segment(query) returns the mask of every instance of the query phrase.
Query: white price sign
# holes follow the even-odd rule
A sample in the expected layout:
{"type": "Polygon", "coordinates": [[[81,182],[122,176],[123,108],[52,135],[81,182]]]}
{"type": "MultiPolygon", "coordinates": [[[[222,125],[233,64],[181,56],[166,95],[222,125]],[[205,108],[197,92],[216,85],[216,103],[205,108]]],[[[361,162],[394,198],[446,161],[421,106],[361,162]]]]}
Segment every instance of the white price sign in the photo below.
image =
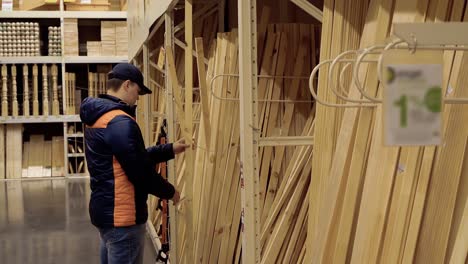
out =
{"type": "Polygon", "coordinates": [[[384,136],[386,145],[399,146],[413,146],[436,145],[441,144],[442,124],[442,81],[443,67],[441,63],[430,63],[434,58],[428,57],[418,60],[421,55],[410,55],[400,56],[402,51],[391,51],[390,54],[384,54],[384,71],[385,79],[384,102],[384,136]],[[388,56],[394,56],[389,60],[388,56]]]}
{"type": "Polygon", "coordinates": [[[81,0],[81,4],[90,4],[93,2],[90,0],[81,0]]]}
{"type": "Polygon", "coordinates": [[[2,11],[13,11],[13,0],[2,0],[2,11]]]}

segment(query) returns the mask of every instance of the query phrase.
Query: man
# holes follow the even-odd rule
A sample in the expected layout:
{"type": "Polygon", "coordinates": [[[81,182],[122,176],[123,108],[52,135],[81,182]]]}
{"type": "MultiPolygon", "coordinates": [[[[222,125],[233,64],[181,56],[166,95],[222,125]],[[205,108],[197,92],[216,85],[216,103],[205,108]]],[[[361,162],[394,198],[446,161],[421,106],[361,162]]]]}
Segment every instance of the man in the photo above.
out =
{"type": "Polygon", "coordinates": [[[107,88],[107,94],[101,95],[97,98],[86,98],[81,104],[80,115],[82,122],[86,124],[85,136],[86,148],[85,154],[91,178],[91,198],[89,206],[90,217],[93,224],[99,229],[101,240],[101,263],[142,263],[144,246],[145,226],[148,216],[147,201],[148,193],[164,199],[171,199],[175,205],[179,202],[180,195],[171,184],[164,180],[155,170],[155,164],[173,159],[174,155],[185,151],[188,146],[183,140],[176,143],[145,148],[141,132],[135,120],[136,103],[139,95],[152,94],[151,90],[144,86],[142,73],[134,66],[130,64],[117,64],[108,75],[107,88]]]}

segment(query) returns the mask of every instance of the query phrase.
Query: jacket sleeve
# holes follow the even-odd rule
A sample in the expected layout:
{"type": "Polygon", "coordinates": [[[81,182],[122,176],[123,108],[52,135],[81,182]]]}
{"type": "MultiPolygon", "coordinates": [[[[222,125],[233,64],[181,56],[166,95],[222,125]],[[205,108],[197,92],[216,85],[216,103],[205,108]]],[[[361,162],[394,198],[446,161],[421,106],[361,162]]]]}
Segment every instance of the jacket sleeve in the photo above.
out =
{"type": "Polygon", "coordinates": [[[164,144],[155,146],[148,148],[147,149],[147,153],[148,152],[153,162],[158,163],[169,161],[175,157],[173,149],[173,145],[172,143],[170,144],[164,144]]]}
{"type": "Polygon", "coordinates": [[[173,186],[159,175],[155,169],[154,163],[151,159],[150,154],[146,151],[140,129],[135,121],[128,117],[122,115],[114,118],[107,126],[105,134],[105,140],[111,148],[113,154],[119,162],[126,174],[130,182],[132,182],[136,188],[143,189],[149,193],[163,199],[170,199],[174,196],[175,190],[173,186]]]}

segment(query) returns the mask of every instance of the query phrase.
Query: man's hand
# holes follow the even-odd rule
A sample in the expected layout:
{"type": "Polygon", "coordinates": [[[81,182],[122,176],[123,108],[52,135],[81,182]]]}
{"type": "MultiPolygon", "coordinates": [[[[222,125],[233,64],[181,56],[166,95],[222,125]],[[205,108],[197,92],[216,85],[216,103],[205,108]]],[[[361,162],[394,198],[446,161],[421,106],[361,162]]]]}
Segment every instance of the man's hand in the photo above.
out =
{"type": "Polygon", "coordinates": [[[185,139],[182,139],[174,143],[173,144],[173,150],[175,155],[185,152],[186,149],[190,147],[190,145],[186,144],[185,143],[185,139]]]}
{"type": "Polygon", "coordinates": [[[172,199],[171,199],[173,202],[174,206],[178,204],[180,200],[180,195],[179,191],[176,190],[172,199]]]}

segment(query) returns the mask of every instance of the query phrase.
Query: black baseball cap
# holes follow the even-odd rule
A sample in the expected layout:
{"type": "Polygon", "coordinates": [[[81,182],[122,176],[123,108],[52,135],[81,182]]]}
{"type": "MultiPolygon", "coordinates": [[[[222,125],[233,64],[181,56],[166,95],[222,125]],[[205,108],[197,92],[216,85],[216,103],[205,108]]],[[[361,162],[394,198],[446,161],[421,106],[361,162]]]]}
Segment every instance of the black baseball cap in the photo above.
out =
{"type": "Polygon", "coordinates": [[[140,70],[135,66],[131,64],[127,63],[122,63],[115,65],[111,72],[108,73],[108,79],[114,79],[114,78],[122,80],[129,80],[137,84],[140,88],[140,95],[151,94],[152,94],[152,92],[149,88],[144,85],[144,78],[140,70]]]}

